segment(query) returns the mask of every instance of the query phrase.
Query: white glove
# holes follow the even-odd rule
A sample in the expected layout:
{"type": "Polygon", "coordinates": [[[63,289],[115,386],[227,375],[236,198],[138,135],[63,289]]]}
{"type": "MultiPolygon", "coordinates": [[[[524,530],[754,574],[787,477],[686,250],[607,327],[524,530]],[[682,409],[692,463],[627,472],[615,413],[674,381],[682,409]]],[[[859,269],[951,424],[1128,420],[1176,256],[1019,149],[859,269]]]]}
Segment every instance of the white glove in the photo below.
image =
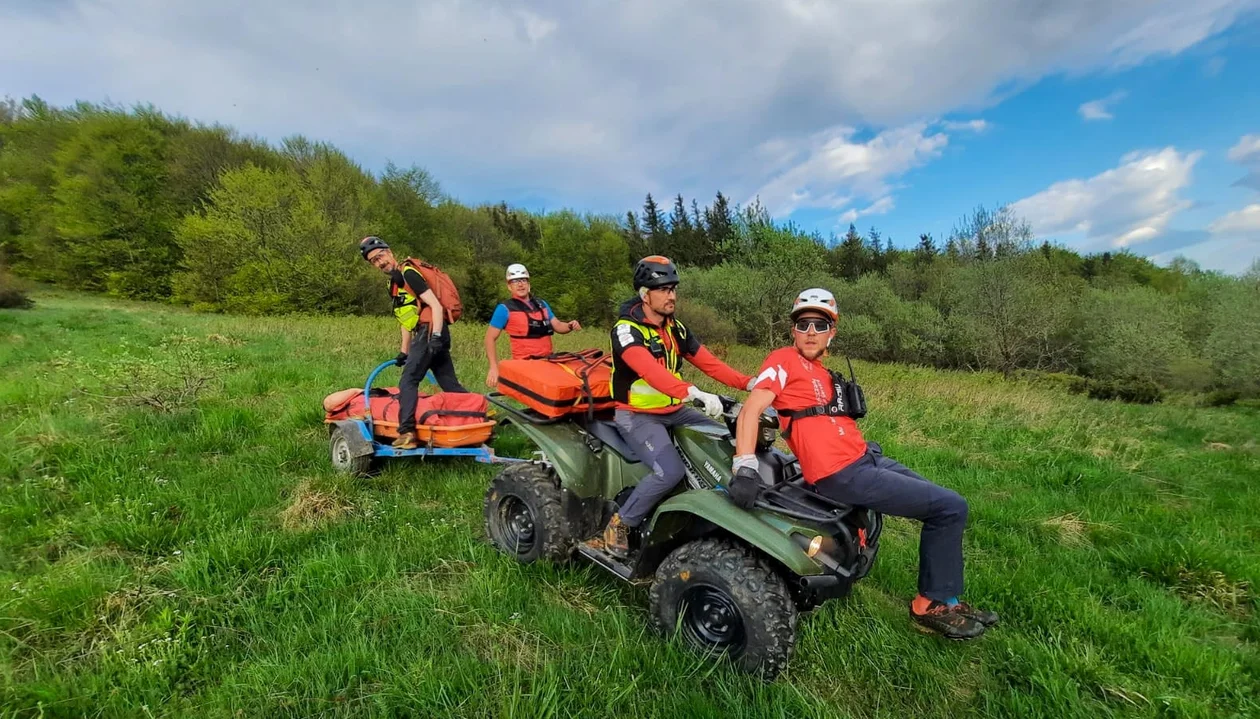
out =
{"type": "Polygon", "coordinates": [[[755,454],[746,454],[744,455],[738,455],[734,456],[732,467],[732,476],[742,468],[749,468],[755,471],[759,468],[759,464],[755,454]]]}
{"type": "Polygon", "coordinates": [[[720,418],[723,414],[722,402],[719,397],[714,394],[702,391],[693,385],[688,388],[687,400],[698,400],[703,403],[703,412],[713,418],[720,418]]]}
{"type": "Polygon", "coordinates": [[[758,381],[758,377],[751,377],[749,381],[746,386],[746,391],[752,391],[757,383],[758,381]]]}

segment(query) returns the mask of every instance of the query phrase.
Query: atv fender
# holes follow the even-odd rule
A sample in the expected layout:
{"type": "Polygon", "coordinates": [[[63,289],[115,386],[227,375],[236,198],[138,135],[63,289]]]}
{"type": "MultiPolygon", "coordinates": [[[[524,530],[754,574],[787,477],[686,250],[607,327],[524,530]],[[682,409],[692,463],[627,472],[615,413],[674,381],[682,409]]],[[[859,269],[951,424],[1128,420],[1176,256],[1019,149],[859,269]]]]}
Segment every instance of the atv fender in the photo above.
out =
{"type": "Polygon", "coordinates": [[[798,576],[818,575],[824,573],[821,564],[812,559],[790,538],[793,529],[810,536],[817,532],[806,527],[800,527],[758,510],[746,511],[735,506],[723,492],[711,490],[691,490],[675,496],[662,503],[652,517],[646,542],[653,545],[665,542],[684,529],[693,517],[704,519],[746,542],[750,546],[770,557],[798,576]]]}
{"type": "Polygon", "coordinates": [[[356,420],[340,420],[330,422],[330,434],[339,429],[347,439],[351,456],[356,457],[374,454],[372,437],[368,433],[367,427],[364,422],[356,420]]]}

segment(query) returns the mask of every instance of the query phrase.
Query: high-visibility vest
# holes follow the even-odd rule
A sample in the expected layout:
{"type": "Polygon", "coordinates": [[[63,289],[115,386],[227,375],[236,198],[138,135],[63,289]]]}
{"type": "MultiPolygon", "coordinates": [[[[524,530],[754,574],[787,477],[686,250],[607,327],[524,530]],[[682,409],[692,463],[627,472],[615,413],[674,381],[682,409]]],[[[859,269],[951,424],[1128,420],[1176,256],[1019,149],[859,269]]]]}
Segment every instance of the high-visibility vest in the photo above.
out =
{"type": "MultiPolygon", "coordinates": [[[[636,322],[623,317],[616,322],[613,328],[614,342],[619,327],[633,328],[642,334],[654,359],[675,377],[681,380],[681,356],[679,350],[682,340],[686,339],[687,329],[674,319],[667,320],[664,330],[674,335],[667,340],[656,327],[636,322]]],[[[615,361],[612,372],[613,397],[616,401],[630,405],[633,409],[654,410],[679,405],[684,402],[658,390],[641,377],[636,377],[626,385],[625,378],[628,374],[634,376],[633,370],[619,361],[615,361]],[[617,382],[617,373],[622,372],[623,381],[617,382]]]]}

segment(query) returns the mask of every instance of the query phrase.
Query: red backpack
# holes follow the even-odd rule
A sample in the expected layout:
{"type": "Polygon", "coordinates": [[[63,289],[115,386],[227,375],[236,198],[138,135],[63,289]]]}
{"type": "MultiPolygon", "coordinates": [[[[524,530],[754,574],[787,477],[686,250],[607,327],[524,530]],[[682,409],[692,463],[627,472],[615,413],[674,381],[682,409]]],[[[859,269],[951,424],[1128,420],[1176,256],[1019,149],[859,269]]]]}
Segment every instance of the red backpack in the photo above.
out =
{"type": "MultiPolygon", "coordinates": [[[[420,273],[443,307],[446,317],[445,322],[449,324],[458,321],[462,315],[463,308],[456,285],[448,275],[434,265],[425,261],[412,258],[405,258],[402,264],[411,267],[420,273]]],[[[421,302],[420,322],[427,322],[432,311],[421,302]]]]}

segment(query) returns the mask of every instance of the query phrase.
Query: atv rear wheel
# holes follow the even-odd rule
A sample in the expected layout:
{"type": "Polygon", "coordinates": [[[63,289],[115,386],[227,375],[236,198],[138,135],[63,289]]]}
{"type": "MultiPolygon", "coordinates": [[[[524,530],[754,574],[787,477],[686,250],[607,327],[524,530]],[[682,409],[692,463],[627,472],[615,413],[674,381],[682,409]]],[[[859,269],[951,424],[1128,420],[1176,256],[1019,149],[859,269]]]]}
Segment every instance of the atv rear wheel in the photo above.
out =
{"type": "Polygon", "coordinates": [[[563,510],[562,495],[552,470],[541,464],[523,463],[508,466],[496,476],[487,492],[484,503],[484,516],[486,532],[492,543],[501,551],[524,563],[530,563],[544,557],[557,561],[567,559],[571,552],[574,538],[563,510]]]}
{"type": "Polygon", "coordinates": [[[359,477],[366,477],[372,472],[372,454],[355,456],[352,450],[352,444],[343,427],[335,427],[330,434],[329,448],[331,464],[336,471],[359,477]]]}
{"type": "Polygon", "coordinates": [[[685,643],[704,652],[726,654],[740,669],[771,679],[786,667],[794,648],[798,614],[793,599],[784,582],[763,556],[742,545],[727,540],[710,538],[688,543],[672,552],[659,567],[650,593],[651,609],[656,630],[668,635],[677,629],[685,643]]]}

